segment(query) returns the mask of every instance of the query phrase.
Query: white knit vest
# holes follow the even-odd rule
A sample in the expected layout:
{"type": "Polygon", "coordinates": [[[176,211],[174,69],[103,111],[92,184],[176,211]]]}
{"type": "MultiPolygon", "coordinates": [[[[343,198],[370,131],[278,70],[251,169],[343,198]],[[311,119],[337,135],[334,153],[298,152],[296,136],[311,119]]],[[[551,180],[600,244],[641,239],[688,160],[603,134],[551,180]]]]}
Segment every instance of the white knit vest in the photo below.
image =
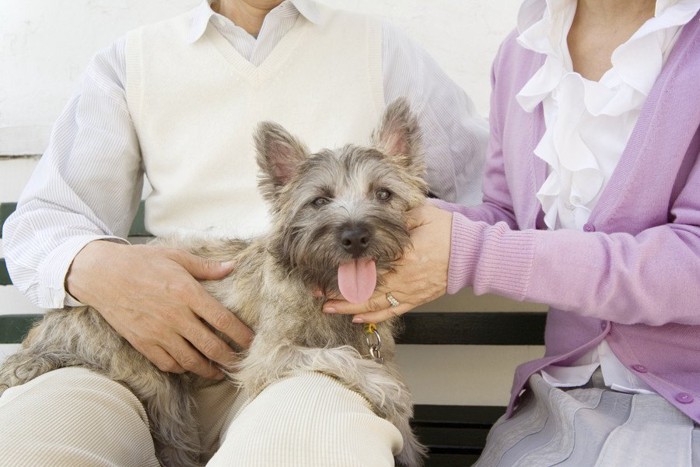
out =
{"type": "Polygon", "coordinates": [[[184,230],[204,230],[244,236],[260,233],[269,226],[267,207],[258,191],[253,131],[260,120],[277,121],[306,143],[312,151],[325,147],[334,148],[349,143],[366,143],[381,114],[384,104],[381,55],[381,24],[366,17],[321,8],[321,22],[313,24],[301,16],[264,62],[257,68],[241,57],[210,23],[203,37],[191,44],[186,41],[192,19],[191,13],[138,29],[128,34],[126,52],[127,74],[127,101],[140,143],[146,174],[153,190],[146,200],[146,227],[156,236],[184,230]]]}

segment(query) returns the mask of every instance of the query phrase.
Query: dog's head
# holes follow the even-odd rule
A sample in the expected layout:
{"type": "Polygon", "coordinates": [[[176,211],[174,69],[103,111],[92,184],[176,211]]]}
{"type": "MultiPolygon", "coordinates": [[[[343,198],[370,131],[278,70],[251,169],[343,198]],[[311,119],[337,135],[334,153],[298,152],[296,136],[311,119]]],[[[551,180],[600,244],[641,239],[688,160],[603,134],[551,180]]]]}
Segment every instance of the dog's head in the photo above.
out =
{"type": "Polygon", "coordinates": [[[305,145],[279,125],[271,122],[261,122],[256,132],[257,160],[261,170],[259,187],[271,206],[273,221],[271,241],[272,254],[291,272],[300,274],[307,285],[329,291],[339,291],[350,302],[362,302],[369,298],[382,274],[392,269],[392,264],[401,257],[405,248],[411,244],[406,224],[406,212],[424,202],[427,191],[423,176],[425,169],[417,121],[405,100],[400,99],[388,106],[378,127],[372,135],[372,144],[368,147],[350,145],[334,150],[325,149],[313,154],[308,151],[305,145]]]}

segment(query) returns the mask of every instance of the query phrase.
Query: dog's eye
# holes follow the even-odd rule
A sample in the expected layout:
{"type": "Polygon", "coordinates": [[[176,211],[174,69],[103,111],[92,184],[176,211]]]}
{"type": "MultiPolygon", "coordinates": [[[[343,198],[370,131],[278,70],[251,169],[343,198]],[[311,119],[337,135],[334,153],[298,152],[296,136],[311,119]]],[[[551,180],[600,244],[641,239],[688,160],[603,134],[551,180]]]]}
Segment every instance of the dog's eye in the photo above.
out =
{"type": "Polygon", "coordinates": [[[312,205],[316,207],[321,207],[326,205],[330,203],[330,200],[326,197],[317,197],[319,198],[315,198],[312,202],[312,205]]]}
{"type": "Polygon", "coordinates": [[[380,188],[382,189],[377,190],[375,195],[378,201],[387,201],[391,198],[392,194],[391,191],[388,190],[384,188],[380,188]]]}

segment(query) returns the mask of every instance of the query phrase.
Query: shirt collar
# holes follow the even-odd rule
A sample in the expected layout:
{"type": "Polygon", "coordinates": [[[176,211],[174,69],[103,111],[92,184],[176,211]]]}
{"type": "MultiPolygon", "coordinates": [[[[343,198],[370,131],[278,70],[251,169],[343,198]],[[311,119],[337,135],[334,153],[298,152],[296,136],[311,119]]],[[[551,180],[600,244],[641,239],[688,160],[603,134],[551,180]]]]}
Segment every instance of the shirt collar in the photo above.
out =
{"type": "MultiPolygon", "coordinates": [[[[191,18],[192,18],[190,29],[187,38],[187,43],[192,44],[201,38],[205,31],[211,20],[216,14],[211,7],[211,3],[215,0],[203,0],[192,12],[191,18]]],[[[295,14],[299,14],[314,24],[318,24],[322,18],[317,3],[312,0],[284,0],[275,10],[279,8],[285,8],[295,14]]]]}
{"type": "Polygon", "coordinates": [[[314,24],[319,24],[321,21],[321,14],[319,10],[318,4],[312,0],[286,0],[293,4],[301,15],[314,24]]]}
{"type": "MultiPolygon", "coordinates": [[[[555,0],[525,0],[522,4],[519,10],[517,20],[517,29],[519,34],[521,34],[541,19],[545,11],[549,10],[550,12],[556,9],[560,9],[562,2],[555,0]]],[[[668,8],[673,7],[677,4],[682,4],[678,6],[691,8],[699,3],[698,0],[657,0],[655,8],[655,16],[658,16],[668,8]]]]}

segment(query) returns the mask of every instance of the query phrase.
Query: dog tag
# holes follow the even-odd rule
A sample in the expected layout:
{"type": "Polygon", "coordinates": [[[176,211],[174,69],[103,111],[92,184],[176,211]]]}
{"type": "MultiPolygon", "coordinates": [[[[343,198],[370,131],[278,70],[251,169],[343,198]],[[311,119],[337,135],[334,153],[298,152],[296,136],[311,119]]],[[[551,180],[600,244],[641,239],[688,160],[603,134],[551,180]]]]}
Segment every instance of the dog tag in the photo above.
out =
{"type": "Polygon", "coordinates": [[[375,362],[382,364],[384,363],[383,357],[381,355],[381,339],[374,323],[368,323],[365,328],[366,336],[366,340],[369,350],[369,355],[373,358],[375,362]]]}

